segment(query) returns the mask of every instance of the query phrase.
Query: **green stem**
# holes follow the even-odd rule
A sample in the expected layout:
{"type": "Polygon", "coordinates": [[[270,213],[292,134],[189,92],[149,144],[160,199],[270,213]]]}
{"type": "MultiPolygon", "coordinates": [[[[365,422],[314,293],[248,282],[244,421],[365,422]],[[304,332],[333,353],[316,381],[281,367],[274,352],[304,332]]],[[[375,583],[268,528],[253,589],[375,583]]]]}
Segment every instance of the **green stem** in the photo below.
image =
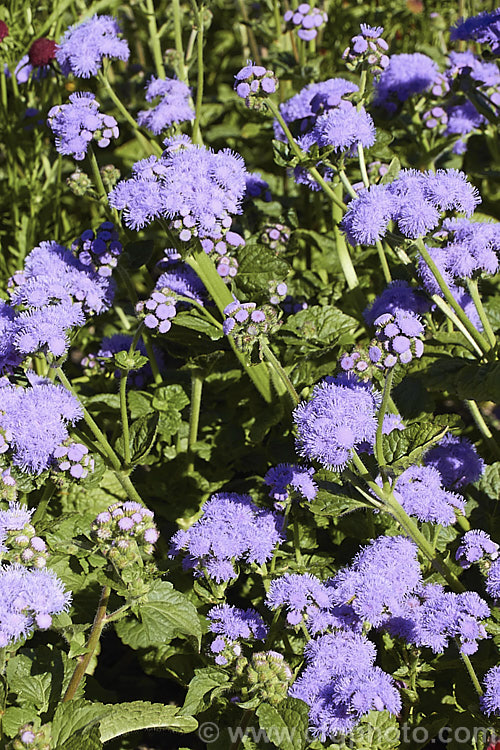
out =
{"type": "Polygon", "coordinates": [[[359,282],[347,245],[344,235],[341,232],[337,224],[335,224],[333,229],[338,259],[346,282],[349,289],[359,288],[359,282]]]}
{"type": "Polygon", "coordinates": [[[282,20],[279,0],[273,0],[273,6],[274,18],[276,29],[276,40],[278,44],[280,43],[282,34],[282,20]]]}
{"type": "Polygon", "coordinates": [[[54,494],[56,487],[53,481],[49,479],[45,484],[42,496],[33,516],[31,522],[33,525],[38,523],[42,521],[45,515],[48,506],[51,499],[54,494]]]}
{"type": "Polygon", "coordinates": [[[154,383],[157,385],[161,384],[163,380],[150,338],[143,327],[141,335],[144,343],[151,368],[153,375],[154,383]]]}
{"type": "Polygon", "coordinates": [[[482,414],[477,404],[474,400],[465,400],[468,406],[472,416],[477,426],[484,438],[485,438],[490,449],[497,459],[500,460],[500,447],[491,431],[486,423],[482,414]]]}
{"type": "Polygon", "coordinates": [[[99,197],[107,202],[107,194],[103,183],[102,178],[94,151],[91,144],[89,144],[88,149],[88,155],[89,159],[94,182],[96,186],[99,197]]]}
{"type": "Polygon", "coordinates": [[[193,370],[191,374],[191,398],[189,422],[188,445],[188,451],[191,457],[188,467],[188,473],[192,473],[194,469],[194,463],[192,457],[192,449],[197,440],[199,423],[200,412],[203,384],[203,377],[200,371],[193,370]]]}
{"type": "Polygon", "coordinates": [[[487,314],[482,303],[478,288],[478,283],[477,279],[467,279],[467,287],[478,313],[489,343],[492,349],[496,347],[496,338],[494,332],[487,314]]]}
{"type": "MultiPolygon", "coordinates": [[[[395,369],[394,367],[389,370],[385,381],[382,402],[379,410],[375,444],[375,455],[378,465],[381,470],[385,469],[386,463],[383,448],[383,427],[384,417],[388,408],[395,369]]],[[[384,475],[384,485],[387,481],[384,475]]]]}
{"type": "Polygon", "coordinates": [[[144,503],[128,476],[123,472],[120,460],[108,441],[106,437],[85,407],[81,403],[78,395],[70,382],[60,367],[55,368],[57,376],[66,389],[79,401],[83,412],[84,420],[94,436],[104,455],[108,458],[109,462],[125,492],[130,499],[144,505],[144,503]]]}
{"type": "Polygon", "coordinates": [[[120,404],[122,428],[123,432],[124,450],[124,460],[126,466],[130,466],[131,462],[130,439],[129,424],[127,406],[127,385],[128,373],[122,371],[120,379],[120,404]]]}
{"type": "Polygon", "coordinates": [[[272,351],[268,343],[265,340],[261,345],[261,349],[264,356],[274,368],[285,386],[291,398],[294,405],[296,405],[300,402],[300,398],[297,393],[291,381],[283,367],[272,351]]]}
{"type": "Polygon", "coordinates": [[[156,71],[158,78],[165,79],[166,75],[164,66],[163,59],[156,21],[154,4],[153,0],[146,0],[148,23],[148,30],[156,71]]]}
{"type": "Polygon", "coordinates": [[[294,551],[297,565],[301,567],[303,563],[300,546],[299,528],[297,519],[294,517],[293,524],[293,531],[294,551]]]}
{"type": "Polygon", "coordinates": [[[99,642],[102,630],[105,623],[106,612],[111,591],[109,586],[104,586],[102,592],[87,644],[85,654],[80,659],[73,673],[64,696],[61,702],[66,702],[73,699],[82,680],[99,642]]]}
{"type": "MultiPolygon", "coordinates": [[[[302,162],[305,156],[296,142],[277,105],[268,97],[266,104],[278,121],[284,132],[291,148],[295,156],[302,162]]],[[[339,207],[344,211],[347,209],[346,204],[338,198],[334,191],[323,178],[315,167],[307,167],[308,172],[320,186],[334,204],[339,207]]]]}
{"type": "MultiPolygon", "coordinates": [[[[470,677],[474,687],[479,697],[483,697],[483,690],[470,660],[468,655],[461,652],[460,651],[460,655],[470,677]]],[[[460,646],[459,642],[457,640],[457,645],[460,646]]]]}
{"type": "Polygon", "coordinates": [[[387,283],[391,283],[392,279],[391,273],[389,267],[385,253],[385,251],[381,241],[376,239],[376,246],[383,272],[384,278],[387,283]]]}
{"type": "Polygon", "coordinates": [[[473,325],[463,310],[453,296],[436,265],[432,259],[422,239],[418,237],[416,244],[421,255],[429,267],[441,290],[446,300],[483,353],[486,354],[490,351],[490,345],[473,325]]]}
{"type": "MultiPolygon", "coordinates": [[[[196,247],[187,262],[200,278],[222,315],[226,306],[234,301],[233,296],[217,272],[213,262],[201,248],[196,247]]],[[[232,336],[228,336],[229,343],[241,365],[265,401],[271,404],[273,395],[267,366],[263,363],[255,365],[250,365],[243,354],[236,346],[232,336]]]]}
{"type": "Polygon", "coordinates": [[[197,87],[195,109],[195,119],[193,125],[193,142],[202,146],[203,142],[200,127],[200,122],[203,98],[204,76],[203,49],[204,38],[203,19],[203,5],[197,10],[197,27],[198,31],[197,40],[197,87]]]}
{"type": "Polygon", "coordinates": [[[254,62],[258,65],[262,64],[261,58],[255,36],[246,8],[245,4],[245,0],[238,0],[238,4],[244,23],[244,25],[248,35],[248,40],[253,58],[254,58],[254,62]]]}
{"type": "Polygon", "coordinates": [[[358,143],[357,149],[358,155],[358,159],[363,183],[366,188],[370,187],[370,182],[367,171],[366,166],[364,155],[364,150],[362,144],[358,143]]]}
{"type": "Polygon", "coordinates": [[[358,196],[358,194],[352,185],[346,174],[344,169],[341,169],[338,171],[339,177],[347,192],[351,197],[351,198],[356,199],[358,196]]]}
{"type": "Polygon", "coordinates": [[[163,153],[161,146],[154,141],[149,140],[142,132],[138,124],[116,93],[105,75],[100,70],[97,75],[99,80],[105,88],[108,95],[124,118],[133,129],[137,137],[141,143],[148,151],[152,151],[159,155],[163,153]]]}
{"type": "Polygon", "coordinates": [[[483,353],[474,339],[469,333],[460,320],[446,302],[438,295],[432,295],[431,298],[436,305],[444,314],[447,318],[449,322],[453,323],[461,332],[474,349],[479,356],[482,357],[483,353]]]}
{"type": "Polygon", "coordinates": [[[308,631],[305,623],[304,620],[301,620],[300,627],[305,637],[307,643],[308,642],[312,639],[308,631]]]}
{"type": "Polygon", "coordinates": [[[175,47],[179,61],[179,79],[188,84],[188,76],[187,67],[185,63],[182,35],[182,24],[180,3],[179,0],[171,0],[172,4],[174,25],[174,31],[175,47]]]}
{"type": "Polygon", "coordinates": [[[385,506],[386,510],[390,512],[405,532],[410,536],[433,566],[442,576],[456,593],[461,593],[465,591],[465,588],[456,576],[440,558],[435,552],[431,544],[424,536],[414,521],[408,515],[394,496],[392,492],[387,491],[379,486],[372,478],[361,460],[355,451],[353,451],[353,462],[360,476],[385,506]]]}

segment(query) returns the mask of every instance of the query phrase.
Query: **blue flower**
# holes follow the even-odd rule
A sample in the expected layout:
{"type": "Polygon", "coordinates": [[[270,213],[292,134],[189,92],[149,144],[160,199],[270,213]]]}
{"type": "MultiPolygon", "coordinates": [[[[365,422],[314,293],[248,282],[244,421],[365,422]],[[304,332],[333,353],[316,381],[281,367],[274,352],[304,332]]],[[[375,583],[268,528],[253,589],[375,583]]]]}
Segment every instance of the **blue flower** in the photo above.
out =
{"type": "Polygon", "coordinates": [[[124,61],[128,60],[130,52],[127,42],[119,37],[121,29],[118,23],[112,16],[106,15],[101,16],[95,15],[81,23],[70,26],[60,40],[56,54],[56,58],[64,75],[72,74],[78,77],[88,78],[96,75],[101,68],[104,57],[118,59],[124,61]]]}

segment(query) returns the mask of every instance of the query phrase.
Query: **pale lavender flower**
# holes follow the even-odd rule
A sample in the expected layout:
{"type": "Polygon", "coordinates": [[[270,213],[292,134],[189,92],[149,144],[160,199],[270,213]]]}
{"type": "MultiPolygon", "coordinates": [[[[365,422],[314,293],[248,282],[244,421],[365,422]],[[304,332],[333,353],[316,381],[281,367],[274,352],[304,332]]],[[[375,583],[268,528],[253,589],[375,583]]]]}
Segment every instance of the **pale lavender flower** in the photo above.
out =
{"type": "Polygon", "coordinates": [[[185,83],[176,79],[157,79],[153,75],[146,87],[146,99],[149,103],[159,98],[161,99],[152,109],[142,110],[138,113],[137,120],[140,125],[147,128],[156,135],[175,124],[185,122],[193,119],[195,114],[190,102],[191,90],[185,83]]]}
{"type": "Polygon", "coordinates": [[[459,489],[467,484],[476,482],[484,472],[485,464],[483,460],[478,454],[475,447],[469,440],[447,433],[438,444],[432,447],[424,456],[424,465],[433,466],[440,472],[444,486],[451,489],[459,489]]]}
{"type": "Polygon", "coordinates": [[[64,75],[72,74],[78,77],[88,78],[97,75],[98,71],[102,68],[103,58],[118,59],[124,61],[128,60],[130,52],[127,41],[118,37],[121,31],[119,24],[113,17],[108,15],[99,16],[95,15],[81,23],[70,26],[61,38],[56,51],[56,58],[64,75]]]}
{"type": "Polygon", "coordinates": [[[307,574],[286,574],[272,581],[265,602],[270,609],[274,610],[281,606],[285,606],[287,613],[287,622],[292,626],[298,625],[319,609],[327,609],[331,603],[328,589],[315,575],[307,574]]]}
{"type": "Polygon", "coordinates": [[[456,554],[456,559],[464,569],[469,568],[472,564],[481,560],[487,555],[491,559],[496,559],[498,556],[499,545],[494,542],[487,533],[481,530],[472,530],[465,533],[461,539],[456,554]]]}

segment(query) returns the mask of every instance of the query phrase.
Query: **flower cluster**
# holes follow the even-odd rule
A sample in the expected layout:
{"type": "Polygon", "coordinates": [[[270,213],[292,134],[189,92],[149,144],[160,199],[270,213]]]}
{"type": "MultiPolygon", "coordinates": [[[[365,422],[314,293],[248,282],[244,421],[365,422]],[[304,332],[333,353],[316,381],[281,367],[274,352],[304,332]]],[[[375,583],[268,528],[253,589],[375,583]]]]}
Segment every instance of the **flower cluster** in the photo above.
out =
{"type": "Polygon", "coordinates": [[[158,79],[153,76],[146,86],[146,101],[151,102],[160,97],[160,101],[152,109],[142,110],[138,113],[137,120],[140,125],[147,128],[156,135],[173,125],[192,120],[195,114],[190,102],[191,90],[185,83],[176,79],[158,79]]]}
{"type": "Polygon", "coordinates": [[[291,231],[289,227],[279,223],[264,227],[259,239],[278,255],[285,251],[290,238],[291,231]]]}
{"type": "Polygon", "coordinates": [[[240,69],[235,76],[235,80],[234,89],[239,97],[245,100],[247,106],[253,108],[259,108],[261,99],[275,92],[278,86],[278,81],[273,72],[260,65],[255,65],[249,61],[247,65],[240,69]]]}
{"type": "Polygon", "coordinates": [[[268,630],[261,617],[256,610],[251,608],[244,610],[227,604],[223,604],[212,608],[207,614],[210,632],[216,634],[216,638],[211,642],[210,649],[215,656],[215,662],[219,665],[225,665],[241,655],[241,647],[238,639],[251,640],[265,640],[268,630]]]}
{"type": "Polygon", "coordinates": [[[333,633],[327,634],[311,640],[305,647],[306,668],[290,689],[291,696],[302,700],[310,706],[309,718],[314,734],[323,741],[328,737],[350,732],[364,715],[373,710],[381,711],[385,709],[396,715],[401,710],[401,700],[393,679],[379,667],[374,666],[376,655],[375,647],[364,635],[343,629],[333,633]]]}
{"type": "Polygon", "coordinates": [[[373,75],[377,75],[387,68],[389,64],[389,58],[386,53],[388,49],[388,44],[381,36],[384,30],[383,27],[372,27],[365,24],[360,24],[360,29],[361,33],[355,36],[351,40],[351,46],[346,49],[343,54],[343,58],[346,62],[348,69],[353,71],[364,65],[368,66],[373,75]]]}
{"type": "Polygon", "coordinates": [[[25,387],[8,384],[0,388],[0,427],[9,444],[13,463],[24,471],[37,474],[52,466],[57,448],[69,438],[67,424],[73,424],[83,417],[82,408],[77,399],[65,388],[28,373],[30,385],[25,387]]]}
{"type": "Polygon", "coordinates": [[[459,489],[467,484],[476,482],[484,472],[485,466],[483,459],[479,456],[474,446],[469,440],[447,433],[438,444],[432,447],[424,456],[424,465],[434,467],[439,471],[444,486],[450,489],[459,489]]]}
{"type": "Polygon", "coordinates": [[[223,330],[224,334],[233,336],[236,344],[240,350],[250,352],[258,341],[260,337],[273,331],[278,323],[278,314],[272,304],[257,308],[254,302],[242,303],[235,299],[224,308],[225,319],[223,323],[223,330]]]}
{"type": "Polygon", "coordinates": [[[126,40],[119,39],[121,28],[114,18],[106,15],[102,16],[95,15],[81,23],[69,27],[60,40],[56,53],[56,58],[64,75],[72,74],[77,77],[87,78],[97,75],[103,64],[103,58],[112,58],[124,61],[128,60],[130,52],[126,40]]]}
{"type": "Polygon", "coordinates": [[[91,533],[100,550],[116,567],[121,569],[136,561],[141,554],[151,555],[154,550],[154,545],[160,536],[155,524],[153,512],[136,502],[130,501],[113,503],[107,510],[99,513],[91,526],[91,533]]]}
{"type": "Polygon", "coordinates": [[[411,466],[400,475],[395,482],[393,488],[394,495],[408,514],[416,517],[420,520],[436,523],[447,526],[456,522],[456,509],[464,514],[465,506],[465,501],[463,497],[447,490],[443,487],[441,474],[434,466],[428,465],[426,466],[411,466]]]}
{"type": "Polygon", "coordinates": [[[498,556],[499,545],[492,541],[489,535],[485,532],[481,530],[472,530],[465,533],[461,539],[456,554],[456,558],[464,570],[468,568],[474,563],[481,561],[487,555],[490,560],[495,560],[498,556]]]}
{"type": "Polygon", "coordinates": [[[264,481],[270,488],[269,496],[279,503],[286,503],[290,498],[292,490],[299,495],[309,501],[314,499],[317,493],[317,486],[313,480],[315,471],[313,467],[308,468],[298,465],[281,463],[276,466],[268,470],[264,477],[264,481]]]}
{"type": "Polygon", "coordinates": [[[471,216],[480,199],[477,189],[470,184],[463,172],[453,169],[430,171],[424,173],[409,169],[401,171],[397,179],[389,184],[373,185],[360,193],[358,197],[351,201],[342,223],[348,239],[352,245],[363,244],[371,245],[384,236],[391,220],[395,221],[400,231],[405,237],[414,238],[426,235],[436,229],[440,223],[442,212],[458,211],[471,216]]]}
{"type": "MultiPolygon", "coordinates": [[[[10,468],[0,471],[0,499],[10,503],[15,501],[17,497],[17,482],[11,474],[10,468]]],[[[2,434],[2,430],[0,430],[0,441],[2,441],[2,449],[0,449],[0,453],[6,452],[8,449],[8,444],[2,434]]]]}
{"type": "Polygon", "coordinates": [[[246,172],[242,158],[228,149],[217,152],[190,143],[180,144],[175,148],[169,147],[162,158],[149,157],[134,164],[132,178],[120,181],[109,195],[110,204],[116,209],[124,211],[125,224],[134,229],[139,229],[150,223],[156,218],[163,217],[170,220],[181,241],[185,243],[198,236],[206,253],[226,251],[228,244],[233,247],[243,244],[243,239],[230,229],[233,215],[239,213],[241,202],[246,190],[245,176],[246,172]]]}
{"type": "Polygon", "coordinates": [[[481,699],[481,707],[485,714],[489,715],[493,714],[498,715],[500,714],[500,666],[495,666],[488,670],[484,676],[483,683],[485,687],[485,692],[481,699]]]}
{"type": "Polygon", "coordinates": [[[493,599],[498,600],[500,599],[500,559],[496,559],[492,564],[488,572],[486,582],[486,589],[488,593],[493,599]]]}
{"type": "Polygon", "coordinates": [[[381,396],[373,390],[370,384],[360,382],[356,379],[343,376],[336,379],[330,377],[315,387],[311,399],[307,402],[303,402],[294,410],[294,420],[297,426],[297,445],[299,453],[305,457],[318,460],[327,468],[336,471],[342,470],[351,459],[352,451],[365,442],[372,444],[375,438],[377,424],[376,415],[381,396]]]}
{"type": "Polygon", "coordinates": [[[384,367],[389,368],[394,366],[398,363],[407,364],[414,358],[419,358],[423,355],[424,347],[423,341],[424,327],[418,317],[412,312],[398,310],[393,314],[387,312],[377,317],[374,322],[376,329],[376,340],[370,348],[370,361],[375,362],[383,362],[384,367]]]}
{"type": "Polygon", "coordinates": [[[489,45],[494,55],[498,54],[500,50],[500,8],[491,12],[485,11],[475,16],[460,20],[451,30],[450,36],[451,40],[472,40],[481,44],[485,44],[489,45]]]}
{"type": "Polygon", "coordinates": [[[368,148],[375,144],[375,128],[372,118],[363,107],[357,108],[350,101],[341,100],[337,106],[331,107],[325,112],[318,116],[311,130],[306,134],[298,138],[298,142],[302,149],[307,152],[314,143],[320,148],[332,147],[335,153],[341,152],[351,156],[358,145],[368,148]]]}
{"type": "Polygon", "coordinates": [[[99,112],[99,104],[91,92],[77,92],[70,95],[68,104],[58,105],[51,108],[48,113],[48,124],[56,136],[55,142],[57,151],[63,155],[72,155],[78,162],[84,159],[90,142],[94,140],[101,149],[108,146],[112,138],[117,138],[119,134],[118,124],[113,116],[103,114],[99,112]]]}
{"type": "Polygon", "coordinates": [[[119,236],[112,222],[102,222],[95,232],[89,229],[84,231],[71,245],[71,250],[75,254],[82,265],[89,267],[96,271],[98,275],[106,277],[112,275],[113,271],[116,267],[122,251],[122,245],[119,240],[119,236]]]}
{"type": "Polygon", "coordinates": [[[171,322],[177,313],[178,306],[189,304],[188,300],[193,300],[200,305],[204,304],[206,297],[205,288],[197,275],[187,264],[179,263],[161,275],[158,280],[153,291],[148,299],[137,303],[136,312],[144,319],[144,323],[147,328],[163,333],[169,332],[171,326],[171,322]]]}
{"type": "Polygon", "coordinates": [[[311,6],[307,3],[301,3],[296,10],[287,10],[284,15],[284,20],[286,24],[290,24],[291,28],[296,27],[298,37],[304,41],[311,41],[317,37],[318,30],[328,22],[328,14],[318,8],[311,6]]]}
{"type": "Polygon", "coordinates": [[[36,531],[30,520],[35,510],[11,501],[7,510],[0,510],[0,557],[12,563],[17,563],[26,567],[40,569],[46,566],[48,554],[46,545],[43,539],[36,535],[36,531]]]}
{"type": "Polygon", "coordinates": [[[411,313],[419,315],[429,311],[430,307],[430,303],[425,292],[409,285],[406,281],[400,280],[394,280],[387,285],[380,295],[378,295],[374,301],[363,313],[365,320],[368,325],[374,325],[376,319],[381,315],[385,313],[389,313],[396,315],[398,311],[411,313]]]}
{"type": "Polygon", "coordinates": [[[57,470],[64,472],[68,472],[71,477],[75,479],[85,479],[89,473],[94,471],[94,460],[90,454],[88,448],[83,444],[69,439],[55,449],[54,454],[57,470]]]}
{"type": "Polygon", "coordinates": [[[67,610],[71,599],[70,594],[66,592],[60,579],[51,571],[47,569],[32,569],[16,563],[7,566],[0,567],[0,647],[4,647],[17,641],[21,638],[28,638],[36,627],[42,630],[50,628],[52,621],[52,616],[67,610]]]}
{"type": "Polygon", "coordinates": [[[25,257],[24,270],[16,273],[9,281],[9,289],[12,305],[20,307],[20,311],[5,305],[0,306],[0,322],[5,338],[0,350],[0,363],[3,368],[16,361],[16,351],[22,355],[46,349],[56,357],[63,355],[69,347],[68,331],[73,327],[82,325],[85,320],[85,314],[102,313],[110,307],[114,297],[115,283],[105,274],[100,273],[97,264],[89,265],[84,254],[84,263],[70,251],[54,242],[42,242],[25,257]]]}
{"type": "Polygon", "coordinates": [[[277,514],[257,507],[248,495],[239,495],[235,493],[218,493],[204,504],[202,517],[188,530],[179,530],[171,539],[171,555],[174,556],[187,550],[188,554],[184,557],[183,564],[184,569],[194,569],[199,576],[204,572],[211,578],[218,582],[231,580],[238,575],[234,566],[237,561],[262,564],[271,558],[274,548],[281,540],[281,519],[277,514]]]}
{"type": "Polygon", "coordinates": [[[282,654],[271,650],[264,652],[253,652],[250,662],[244,658],[240,658],[236,666],[237,675],[242,674],[251,694],[256,694],[262,700],[274,706],[286,699],[289,687],[293,680],[293,673],[282,654]]]}
{"type": "Polygon", "coordinates": [[[374,105],[384,109],[389,113],[394,113],[400,104],[412,96],[429,90],[435,81],[439,74],[438,68],[435,62],[425,54],[419,53],[408,54],[404,53],[390,56],[389,63],[376,82],[374,105]]]}
{"type": "Polygon", "coordinates": [[[329,589],[314,576],[309,574],[286,574],[272,581],[266,599],[266,604],[272,611],[284,605],[287,611],[287,622],[291,625],[296,626],[305,621],[319,609],[327,609],[330,603],[329,589]]]}

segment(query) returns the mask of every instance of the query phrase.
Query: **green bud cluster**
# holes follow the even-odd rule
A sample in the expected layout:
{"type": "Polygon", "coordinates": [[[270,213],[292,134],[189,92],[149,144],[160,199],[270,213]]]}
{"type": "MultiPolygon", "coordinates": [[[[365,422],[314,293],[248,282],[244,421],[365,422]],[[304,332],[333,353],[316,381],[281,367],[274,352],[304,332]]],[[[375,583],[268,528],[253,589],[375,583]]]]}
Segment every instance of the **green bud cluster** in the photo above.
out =
{"type": "Polygon", "coordinates": [[[20,727],[17,735],[7,746],[6,750],[50,750],[51,747],[44,729],[36,731],[33,724],[28,723],[20,727]]]}
{"type": "Polygon", "coordinates": [[[100,172],[104,186],[108,192],[116,185],[116,183],[120,180],[121,174],[120,170],[113,165],[111,163],[100,168],[100,172]]]}
{"type": "Polygon", "coordinates": [[[153,512],[135,502],[128,501],[123,503],[118,502],[108,507],[108,510],[99,514],[91,525],[91,534],[101,552],[113,565],[118,570],[122,570],[131,564],[143,561],[143,556],[151,555],[154,550],[154,545],[158,538],[159,534],[153,519],[153,512]]]}
{"type": "Polygon", "coordinates": [[[238,660],[236,667],[236,673],[246,684],[249,693],[272,705],[276,705],[287,698],[289,688],[293,680],[293,674],[291,669],[280,653],[271,650],[266,652],[257,652],[253,654],[250,661],[244,658],[238,660]]]}
{"type": "Polygon", "coordinates": [[[93,185],[91,180],[87,174],[78,169],[67,178],[66,182],[69,188],[76,196],[80,197],[84,196],[92,189],[93,185]]]}

